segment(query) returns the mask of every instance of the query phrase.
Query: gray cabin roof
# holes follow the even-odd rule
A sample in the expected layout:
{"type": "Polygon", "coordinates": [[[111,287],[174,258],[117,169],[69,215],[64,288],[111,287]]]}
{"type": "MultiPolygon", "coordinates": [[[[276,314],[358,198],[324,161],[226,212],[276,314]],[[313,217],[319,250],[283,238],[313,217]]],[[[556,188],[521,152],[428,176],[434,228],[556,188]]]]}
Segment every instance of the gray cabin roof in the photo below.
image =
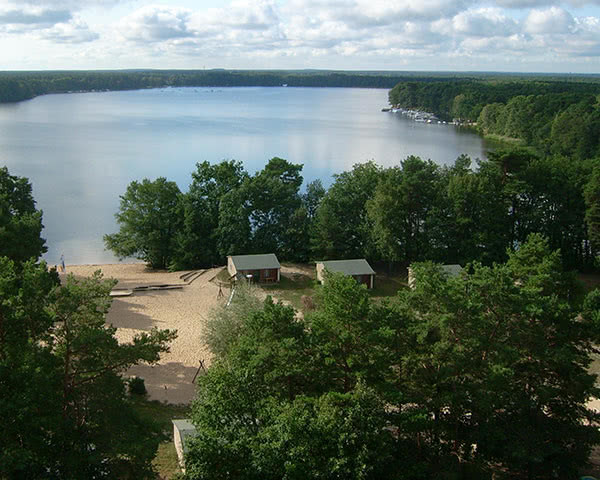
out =
{"type": "Polygon", "coordinates": [[[353,259],[349,260],[338,260],[318,262],[322,263],[325,269],[331,272],[337,272],[349,275],[366,275],[375,274],[375,272],[365,259],[353,259]]]}
{"type": "Polygon", "coordinates": [[[184,452],[187,452],[187,447],[186,442],[188,438],[196,436],[197,432],[195,426],[187,419],[177,419],[172,421],[179,433],[181,442],[184,452]]]}
{"type": "Polygon", "coordinates": [[[449,276],[451,277],[458,276],[461,272],[463,269],[460,265],[456,264],[449,264],[447,265],[442,265],[441,267],[444,272],[449,276]]]}
{"type": "Polygon", "coordinates": [[[239,255],[231,256],[231,258],[236,270],[256,270],[280,268],[280,264],[275,254],[257,254],[255,255],[239,255]]]}

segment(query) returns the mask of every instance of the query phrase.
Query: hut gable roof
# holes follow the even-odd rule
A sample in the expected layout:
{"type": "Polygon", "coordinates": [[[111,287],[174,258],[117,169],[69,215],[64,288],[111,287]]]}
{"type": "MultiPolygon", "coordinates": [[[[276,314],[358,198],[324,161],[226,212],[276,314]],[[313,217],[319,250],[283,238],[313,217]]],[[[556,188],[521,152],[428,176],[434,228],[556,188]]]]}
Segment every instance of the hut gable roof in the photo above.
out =
{"type": "Polygon", "coordinates": [[[232,261],[237,271],[271,269],[280,269],[280,264],[275,254],[257,254],[255,255],[239,255],[231,256],[232,261]]]}
{"type": "Polygon", "coordinates": [[[341,260],[325,261],[321,262],[326,270],[337,273],[337,272],[349,275],[368,275],[375,274],[375,272],[365,259],[353,259],[349,260],[341,260]]]}
{"type": "Polygon", "coordinates": [[[171,421],[175,426],[179,434],[181,443],[183,449],[187,454],[187,446],[186,442],[188,438],[196,436],[197,432],[195,427],[190,420],[186,419],[177,419],[171,421]]]}
{"type": "Polygon", "coordinates": [[[458,276],[461,272],[463,269],[460,265],[456,264],[448,264],[446,265],[442,265],[441,267],[444,272],[449,276],[451,277],[458,276]]]}

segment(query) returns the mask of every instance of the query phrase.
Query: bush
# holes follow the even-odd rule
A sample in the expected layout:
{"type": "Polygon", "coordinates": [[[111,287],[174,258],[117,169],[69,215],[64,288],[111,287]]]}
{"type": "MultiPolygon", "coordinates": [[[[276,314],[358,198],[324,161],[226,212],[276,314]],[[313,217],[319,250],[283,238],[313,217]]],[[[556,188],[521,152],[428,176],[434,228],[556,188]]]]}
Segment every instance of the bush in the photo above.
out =
{"type": "Polygon", "coordinates": [[[129,393],[137,395],[145,395],[147,392],[145,385],[144,379],[140,377],[134,376],[129,379],[128,381],[129,393]]]}
{"type": "Polygon", "coordinates": [[[302,295],[301,300],[303,306],[305,311],[311,311],[315,310],[316,306],[314,300],[312,296],[304,295],[302,295]]]}

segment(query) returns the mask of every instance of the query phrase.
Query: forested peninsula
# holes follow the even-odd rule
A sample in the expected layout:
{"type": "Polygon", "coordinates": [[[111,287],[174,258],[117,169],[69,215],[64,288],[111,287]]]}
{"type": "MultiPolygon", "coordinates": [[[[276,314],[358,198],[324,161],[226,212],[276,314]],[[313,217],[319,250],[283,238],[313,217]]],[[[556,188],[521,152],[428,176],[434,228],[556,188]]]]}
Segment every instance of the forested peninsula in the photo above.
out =
{"type": "Polygon", "coordinates": [[[428,82],[417,80],[399,83],[390,91],[389,100],[392,105],[404,108],[422,110],[433,113],[443,120],[454,120],[471,124],[482,134],[506,141],[530,146],[543,155],[557,154],[579,159],[597,156],[600,151],[600,83],[588,77],[586,81],[568,81],[557,79],[545,80],[541,78],[523,80],[513,79],[448,79],[444,81],[428,82]]]}

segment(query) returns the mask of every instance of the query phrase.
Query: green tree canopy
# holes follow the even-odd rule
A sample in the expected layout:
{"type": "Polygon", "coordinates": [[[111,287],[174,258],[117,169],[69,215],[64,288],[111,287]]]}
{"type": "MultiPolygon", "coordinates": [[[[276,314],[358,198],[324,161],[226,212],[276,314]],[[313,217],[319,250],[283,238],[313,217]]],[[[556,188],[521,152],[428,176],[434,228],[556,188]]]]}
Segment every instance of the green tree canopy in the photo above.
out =
{"type": "Polygon", "coordinates": [[[187,193],[182,196],[183,223],[176,233],[175,248],[171,268],[178,270],[186,268],[209,267],[222,262],[222,257],[219,253],[218,246],[219,239],[218,234],[220,210],[223,202],[223,210],[228,203],[223,201],[227,193],[238,189],[248,177],[240,161],[229,160],[213,165],[205,161],[196,165],[196,171],[192,173],[192,182],[187,193]]]}
{"type": "Polygon", "coordinates": [[[427,258],[431,248],[430,219],[432,212],[438,205],[441,194],[441,189],[439,168],[431,161],[424,161],[417,157],[409,156],[402,162],[400,167],[394,167],[384,171],[371,199],[367,201],[367,211],[373,227],[372,237],[384,259],[408,263],[427,258]]]}
{"type": "Polygon", "coordinates": [[[381,175],[381,169],[373,162],[354,165],[352,170],[334,176],[335,180],[321,201],[316,213],[313,228],[311,232],[311,245],[314,257],[323,260],[329,259],[369,257],[373,250],[371,246],[371,229],[365,206],[368,200],[372,197],[381,175]]]}
{"type": "Polygon", "coordinates": [[[593,170],[591,177],[585,187],[585,199],[587,210],[586,208],[585,218],[588,230],[589,238],[596,251],[600,251],[600,166],[596,166],[593,170]]]}
{"type": "Polygon", "coordinates": [[[19,264],[31,258],[38,260],[46,251],[45,240],[41,238],[42,224],[42,212],[35,209],[35,202],[32,195],[32,187],[26,178],[19,177],[10,175],[6,167],[0,167],[0,257],[4,256],[10,258],[19,264]]]}
{"type": "Polygon", "coordinates": [[[125,193],[121,198],[119,211],[115,216],[119,225],[119,232],[105,235],[104,240],[107,249],[112,250],[118,257],[123,258],[132,256],[147,262],[151,268],[167,268],[171,262],[175,243],[175,235],[181,225],[182,221],[180,202],[181,193],[175,182],[166,181],[162,176],[153,181],[145,179],[141,182],[134,181],[129,184],[125,193]]]}
{"type": "Polygon", "coordinates": [[[155,330],[135,336],[131,343],[121,345],[114,335],[116,329],[106,324],[104,319],[110,304],[109,293],[115,282],[102,280],[98,273],[89,279],[77,280],[70,275],[63,286],[58,285],[55,271],[49,272],[45,263],[36,266],[31,260],[17,271],[11,261],[0,258],[0,406],[5,423],[0,440],[0,478],[48,478],[67,479],[90,478],[154,478],[151,462],[157,450],[160,434],[156,427],[141,419],[132,408],[125,392],[125,384],[122,375],[128,367],[141,362],[155,363],[175,336],[175,332],[155,330]]]}
{"type": "Polygon", "coordinates": [[[473,263],[457,277],[450,277],[434,263],[415,264],[416,288],[401,290],[394,302],[372,302],[367,291],[350,277],[331,275],[322,287],[315,311],[301,319],[289,307],[267,300],[262,307],[243,301],[240,320],[224,326],[225,331],[234,332],[199,385],[192,418],[199,432],[187,456],[188,479],[397,478],[412,480],[435,477],[450,478],[573,478],[587,459],[592,446],[600,442],[596,424],[600,417],[586,406],[586,401],[600,393],[588,368],[600,334],[600,293],[592,292],[584,301],[572,275],[563,271],[561,258],[541,235],[532,235],[503,263],[488,267],[473,263]]]}

